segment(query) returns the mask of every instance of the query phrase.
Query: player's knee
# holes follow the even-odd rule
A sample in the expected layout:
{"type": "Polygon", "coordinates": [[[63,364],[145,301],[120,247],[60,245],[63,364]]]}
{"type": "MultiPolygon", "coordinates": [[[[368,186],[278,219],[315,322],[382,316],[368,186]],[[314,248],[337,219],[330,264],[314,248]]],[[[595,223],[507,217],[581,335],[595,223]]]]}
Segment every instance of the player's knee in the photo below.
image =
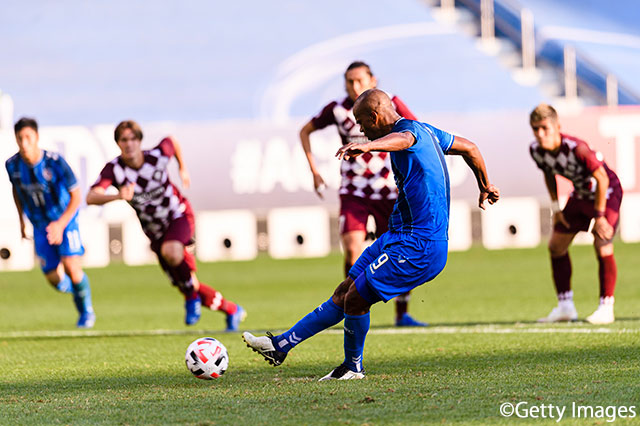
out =
{"type": "Polygon", "coordinates": [[[174,244],[166,244],[161,247],[161,254],[164,260],[172,267],[178,266],[182,262],[184,258],[184,252],[182,248],[174,244]]]}
{"type": "Polygon", "coordinates": [[[614,250],[613,245],[612,243],[600,243],[596,240],[594,243],[594,246],[597,256],[601,257],[605,257],[610,256],[614,254],[614,250]]]}
{"type": "Polygon", "coordinates": [[[552,240],[549,241],[548,247],[551,257],[560,257],[566,254],[567,252],[567,248],[564,244],[560,244],[556,242],[552,240]]]}
{"type": "Polygon", "coordinates": [[[355,285],[352,285],[347,292],[345,296],[344,306],[344,310],[346,314],[351,315],[362,315],[366,314],[369,310],[370,306],[369,302],[364,299],[358,292],[355,285]]]}

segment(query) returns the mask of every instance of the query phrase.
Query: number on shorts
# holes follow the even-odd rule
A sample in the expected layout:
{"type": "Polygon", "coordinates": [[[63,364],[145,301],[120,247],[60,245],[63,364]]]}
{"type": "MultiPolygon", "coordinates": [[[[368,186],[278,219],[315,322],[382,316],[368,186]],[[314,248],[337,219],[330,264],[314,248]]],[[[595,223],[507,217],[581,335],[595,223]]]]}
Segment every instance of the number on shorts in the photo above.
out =
{"type": "Polygon", "coordinates": [[[371,268],[374,270],[376,270],[386,262],[389,258],[389,256],[385,253],[382,254],[382,255],[378,257],[377,261],[371,264],[371,268]]]}

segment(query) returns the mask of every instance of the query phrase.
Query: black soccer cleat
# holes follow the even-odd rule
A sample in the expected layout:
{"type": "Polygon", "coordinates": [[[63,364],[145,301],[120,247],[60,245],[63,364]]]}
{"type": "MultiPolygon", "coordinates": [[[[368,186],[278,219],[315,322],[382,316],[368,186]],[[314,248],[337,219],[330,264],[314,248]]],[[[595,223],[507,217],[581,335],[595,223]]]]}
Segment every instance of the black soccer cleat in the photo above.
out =
{"type": "Polygon", "coordinates": [[[248,332],[241,333],[243,339],[249,348],[263,356],[266,361],[273,366],[277,366],[282,364],[286,358],[287,353],[278,351],[274,347],[272,339],[273,335],[269,332],[267,332],[267,336],[259,336],[257,337],[248,332]]]}
{"type": "Polygon", "coordinates": [[[341,364],[341,365],[337,367],[328,374],[320,379],[318,381],[333,380],[342,380],[363,379],[365,376],[364,371],[358,372],[353,371],[348,368],[345,364],[341,364]]]}

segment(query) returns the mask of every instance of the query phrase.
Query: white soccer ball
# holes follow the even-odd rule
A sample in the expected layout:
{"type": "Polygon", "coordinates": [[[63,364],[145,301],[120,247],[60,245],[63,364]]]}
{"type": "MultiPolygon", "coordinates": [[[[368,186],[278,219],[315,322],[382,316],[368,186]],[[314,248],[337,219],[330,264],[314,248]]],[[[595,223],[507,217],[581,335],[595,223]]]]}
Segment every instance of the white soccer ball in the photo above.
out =
{"type": "Polygon", "coordinates": [[[228,369],[229,358],[227,350],[223,344],[214,338],[208,337],[203,337],[196,340],[189,345],[186,352],[185,357],[186,366],[192,374],[198,378],[209,380],[220,377],[228,369]]]}

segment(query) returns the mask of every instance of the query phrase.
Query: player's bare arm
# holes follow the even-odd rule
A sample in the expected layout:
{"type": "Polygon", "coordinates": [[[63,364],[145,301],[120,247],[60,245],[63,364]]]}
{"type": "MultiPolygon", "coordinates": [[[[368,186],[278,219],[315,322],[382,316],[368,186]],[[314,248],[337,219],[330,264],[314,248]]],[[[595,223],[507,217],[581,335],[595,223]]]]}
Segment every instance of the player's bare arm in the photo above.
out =
{"type": "Polygon", "coordinates": [[[609,178],[606,171],[602,165],[592,173],[592,174],[597,183],[595,194],[594,208],[596,212],[596,216],[593,231],[593,233],[603,240],[612,240],[614,233],[614,228],[609,223],[604,215],[606,207],[607,193],[609,186],[609,178]]]}
{"type": "Polygon", "coordinates": [[[388,152],[406,150],[415,144],[415,138],[410,132],[400,132],[398,133],[391,133],[381,138],[363,143],[358,143],[352,142],[340,148],[336,154],[339,159],[355,157],[366,152],[375,151],[384,151],[388,152]]]}
{"type": "Polygon", "coordinates": [[[16,191],[14,187],[13,189],[13,195],[14,203],[15,203],[19,218],[20,223],[21,235],[22,239],[27,239],[25,228],[25,224],[22,204],[21,203],[19,199],[16,191]]]}
{"type": "Polygon", "coordinates": [[[58,220],[50,222],[46,229],[48,242],[53,245],[57,245],[61,244],[63,240],[64,230],[79,208],[81,201],[81,196],[80,189],[76,187],[76,188],[70,191],[70,199],[67,207],[58,220]]]}
{"type": "Polygon", "coordinates": [[[479,198],[479,207],[484,210],[484,201],[487,200],[489,204],[493,204],[498,201],[500,196],[498,187],[490,183],[486,169],[484,160],[476,144],[462,137],[456,136],[447,154],[462,156],[467,164],[473,172],[477,182],[480,193],[479,198]]]}
{"type": "Polygon", "coordinates": [[[325,185],[325,183],[316,166],[314,157],[312,153],[310,139],[310,134],[316,130],[312,121],[308,121],[300,131],[299,135],[302,147],[309,165],[313,177],[314,189],[317,195],[323,199],[322,190],[325,185]]]}
{"type": "Polygon", "coordinates": [[[553,225],[559,222],[567,228],[571,228],[568,222],[565,218],[562,210],[559,205],[557,189],[557,183],[556,179],[555,174],[545,172],[544,175],[545,183],[552,202],[552,210],[553,214],[552,219],[553,225]]]}
{"type": "Polygon", "coordinates": [[[99,186],[90,189],[86,199],[87,204],[92,205],[103,205],[109,202],[118,200],[122,200],[129,201],[133,198],[135,185],[136,184],[130,183],[122,186],[117,194],[106,194],[105,189],[99,186]]]}
{"type": "Polygon", "coordinates": [[[174,155],[178,163],[180,177],[182,182],[182,184],[185,189],[190,187],[190,176],[187,168],[184,159],[181,146],[175,137],[169,136],[174,146],[175,155],[174,155]]]}

